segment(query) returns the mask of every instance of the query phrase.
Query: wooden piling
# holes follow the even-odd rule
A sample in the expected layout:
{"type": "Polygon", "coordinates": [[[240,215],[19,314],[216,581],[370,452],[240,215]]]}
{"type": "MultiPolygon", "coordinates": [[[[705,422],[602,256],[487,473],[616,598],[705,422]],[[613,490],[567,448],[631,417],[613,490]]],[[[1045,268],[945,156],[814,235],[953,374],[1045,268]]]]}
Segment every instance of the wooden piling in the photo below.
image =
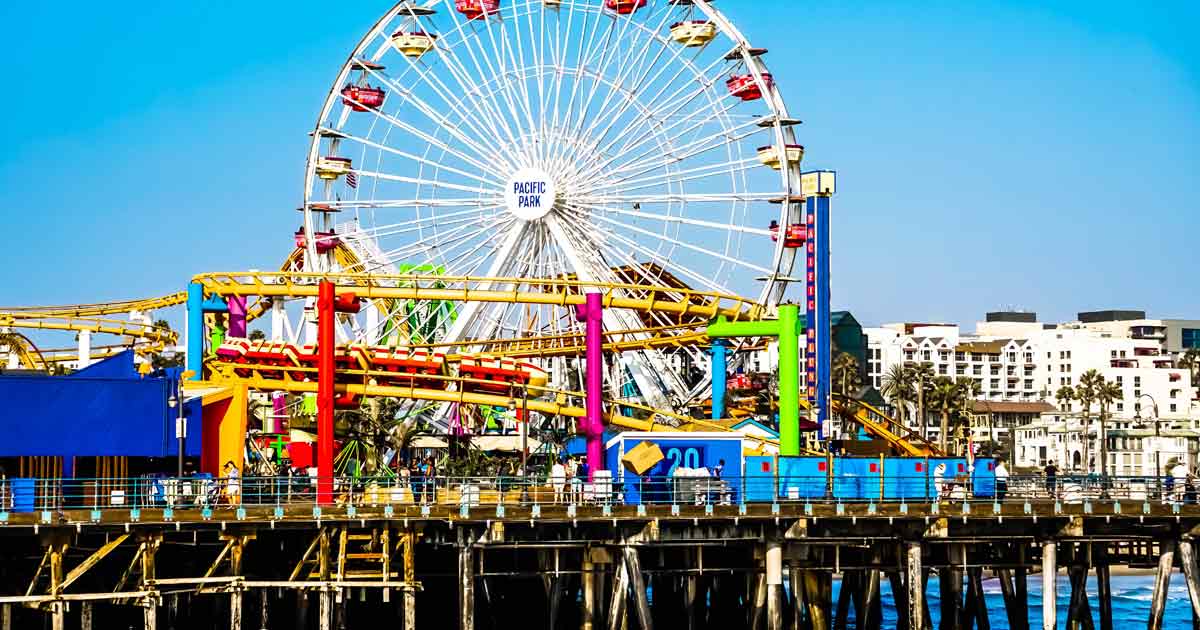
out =
{"type": "Polygon", "coordinates": [[[1107,543],[1101,543],[1093,546],[1093,556],[1098,592],[1098,605],[1101,630],[1113,630],[1112,599],[1108,548],[1107,543]]]}
{"type": "Polygon", "coordinates": [[[93,604],[90,602],[80,602],[80,630],[93,630],[93,604]]]}
{"type": "Polygon", "coordinates": [[[1161,630],[1171,575],[1173,568],[1176,543],[1172,538],[1160,542],[1160,553],[1154,588],[1152,596],[1150,613],[1147,628],[1151,630],[1161,630]]]}
{"type": "Polygon", "coordinates": [[[949,568],[939,569],[940,613],[939,630],[958,630],[962,608],[962,574],[960,570],[949,568]]]}
{"type": "Polygon", "coordinates": [[[621,630],[626,617],[625,610],[628,599],[629,581],[629,573],[628,564],[619,561],[615,566],[615,572],[610,602],[608,609],[608,630],[621,630]]]}
{"type": "Polygon", "coordinates": [[[1057,564],[1056,555],[1057,547],[1055,541],[1044,541],[1042,545],[1042,578],[1043,582],[1042,593],[1043,630],[1057,630],[1057,593],[1056,589],[1057,577],[1057,564]]]}
{"type": "Polygon", "coordinates": [[[968,578],[968,593],[967,600],[970,613],[964,626],[970,628],[972,622],[977,630],[990,630],[990,623],[982,581],[982,567],[971,567],[967,570],[968,578]]]}
{"type": "Polygon", "coordinates": [[[768,630],[784,630],[784,611],[783,568],[782,540],[777,539],[767,541],[765,553],[765,573],[767,626],[768,630]]]}
{"type": "Polygon", "coordinates": [[[904,543],[905,553],[905,563],[907,620],[909,630],[926,630],[925,623],[925,596],[924,591],[925,583],[924,570],[922,566],[922,543],[918,541],[909,541],[904,543]]]}
{"type": "Polygon", "coordinates": [[[463,543],[459,548],[458,566],[459,570],[459,596],[460,630],[473,630],[475,622],[474,567],[474,551],[472,545],[463,543]]]}
{"type": "Polygon", "coordinates": [[[591,558],[590,549],[585,549],[583,554],[581,587],[582,593],[581,630],[594,630],[596,622],[596,613],[595,566],[591,558]]]}
{"type": "Polygon", "coordinates": [[[857,582],[858,574],[854,571],[843,571],[837,604],[836,613],[833,626],[834,630],[846,630],[848,627],[849,611],[854,597],[857,591],[857,582]]]}

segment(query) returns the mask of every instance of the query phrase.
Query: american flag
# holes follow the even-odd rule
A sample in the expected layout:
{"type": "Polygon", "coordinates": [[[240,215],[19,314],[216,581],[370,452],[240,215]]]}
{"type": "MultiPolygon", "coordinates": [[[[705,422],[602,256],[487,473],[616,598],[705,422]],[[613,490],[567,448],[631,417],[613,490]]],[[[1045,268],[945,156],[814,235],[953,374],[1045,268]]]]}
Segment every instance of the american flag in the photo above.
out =
{"type": "Polygon", "coordinates": [[[357,188],[358,181],[356,173],[351,171],[346,174],[346,184],[351,188],[357,188]]]}

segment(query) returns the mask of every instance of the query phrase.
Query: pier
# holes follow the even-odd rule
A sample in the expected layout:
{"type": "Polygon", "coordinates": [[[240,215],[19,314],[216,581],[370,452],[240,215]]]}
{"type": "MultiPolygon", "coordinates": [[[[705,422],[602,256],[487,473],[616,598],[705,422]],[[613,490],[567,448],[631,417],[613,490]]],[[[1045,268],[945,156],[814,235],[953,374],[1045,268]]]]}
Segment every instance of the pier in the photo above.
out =
{"type": "Polygon", "coordinates": [[[368,495],[333,505],[302,504],[44,511],[4,514],[0,565],[7,591],[0,598],[0,630],[48,623],[50,628],[196,628],[332,630],[395,618],[395,627],[491,628],[519,619],[526,628],[814,628],[881,627],[882,583],[888,582],[901,629],[990,628],[982,580],[999,579],[1010,628],[1056,628],[1064,615],[1070,628],[1113,628],[1109,574],[1112,567],[1155,568],[1157,579],[1146,613],[1148,628],[1161,628],[1167,588],[1177,568],[1188,585],[1194,610],[1200,613],[1200,579],[1193,540],[1200,535],[1200,506],[1127,499],[1070,502],[1044,500],[908,502],[787,501],[776,503],[635,505],[535,502],[548,497],[527,492],[483,496],[471,505],[449,495],[435,504],[390,503],[368,495]],[[1029,597],[1025,584],[1040,573],[1045,593],[1059,594],[1058,571],[1069,575],[1070,607],[1056,610],[1054,597],[1029,597]],[[929,613],[929,577],[936,575],[941,614],[929,613]],[[1098,584],[1098,610],[1092,610],[1084,587],[1090,574],[1098,584]],[[1042,625],[1029,625],[1030,612],[1041,609],[1042,625]],[[834,578],[842,580],[835,600],[834,578]]]}

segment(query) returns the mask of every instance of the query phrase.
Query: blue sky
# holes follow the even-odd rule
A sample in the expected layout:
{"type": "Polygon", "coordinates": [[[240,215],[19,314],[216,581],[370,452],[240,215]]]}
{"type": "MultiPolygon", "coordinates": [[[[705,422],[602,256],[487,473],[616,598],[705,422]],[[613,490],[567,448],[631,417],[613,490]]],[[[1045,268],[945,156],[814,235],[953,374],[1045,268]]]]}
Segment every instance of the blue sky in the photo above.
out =
{"type": "MultiPolygon", "coordinates": [[[[1146,6],[1112,2],[823,2],[725,0],[718,4],[756,45],[770,48],[768,61],[794,114],[802,118],[807,167],[836,168],[840,176],[833,229],[834,303],[869,323],[902,320],[975,322],[984,311],[1010,306],[1036,310],[1047,320],[1070,318],[1078,309],[1141,307],[1158,316],[1200,317],[1200,294],[1193,279],[1200,257],[1200,40],[1190,31],[1200,20],[1195,2],[1163,0],[1146,6]]],[[[8,238],[0,256],[0,304],[87,302],[179,291],[195,272],[275,267],[287,253],[298,216],[306,135],[341,62],[388,2],[334,3],[296,0],[285,3],[4,3],[0,20],[11,25],[3,67],[14,89],[0,122],[8,148],[0,157],[0,198],[8,238]]]]}

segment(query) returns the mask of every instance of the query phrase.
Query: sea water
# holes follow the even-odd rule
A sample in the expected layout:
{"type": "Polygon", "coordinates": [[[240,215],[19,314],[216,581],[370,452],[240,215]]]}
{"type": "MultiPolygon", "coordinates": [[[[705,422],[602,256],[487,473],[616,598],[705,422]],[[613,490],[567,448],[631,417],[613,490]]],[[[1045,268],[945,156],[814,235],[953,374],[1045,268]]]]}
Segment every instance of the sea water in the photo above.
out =
{"type": "MultiPolygon", "coordinates": [[[[1148,618],[1154,579],[1153,575],[1114,576],[1110,577],[1114,628],[1144,627],[1148,618]]],[[[1181,575],[1177,574],[1172,577],[1162,628],[1184,630],[1191,628],[1192,616],[1187,590],[1181,575]]],[[[999,582],[994,580],[984,580],[984,590],[992,630],[1005,630],[1009,628],[999,582]]],[[[1041,628],[1042,610],[1041,575],[1032,575],[1028,580],[1030,628],[1041,628]]],[[[1057,580],[1057,619],[1059,628],[1065,629],[1070,593],[1069,577],[1061,573],[1057,580]]],[[[896,628],[897,615],[888,579],[880,581],[883,609],[883,628],[896,628]]],[[[936,628],[939,618],[939,591],[937,578],[931,575],[927,589],[927,601],[936,628]]],[[[1087,588],[1090,609],[1094,619],[1098,619],[1098,604],[1097,587],[1094,577],[1088,577],[1087,588]]],[[[833,600],[835,611],[840,581],[834,581],[833,588],[833,600]]]]}

